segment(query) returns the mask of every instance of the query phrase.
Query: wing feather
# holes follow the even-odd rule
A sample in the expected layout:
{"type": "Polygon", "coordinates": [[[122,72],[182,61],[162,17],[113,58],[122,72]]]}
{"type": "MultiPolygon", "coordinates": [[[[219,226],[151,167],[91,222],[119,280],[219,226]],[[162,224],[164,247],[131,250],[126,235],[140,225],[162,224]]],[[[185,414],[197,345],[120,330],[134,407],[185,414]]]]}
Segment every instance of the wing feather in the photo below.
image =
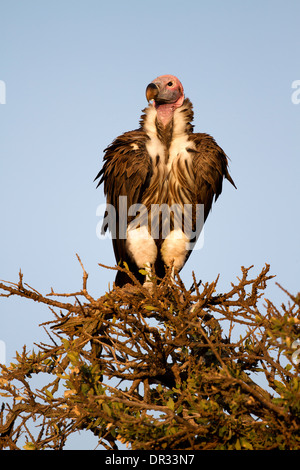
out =
{"type": "Polygon", "coordinates": [[[211,208],[214,198],[216,201],[222,191],[222,186],[224,177],[229,180],[231,184],[235,187],[235,185],[228,171],[228,158],[220,146],[215,142],[214,138],[207,134],[203,133],[190,134],[190,140],[194,143],[193,148],[189,150],[193,153],[193,167],[195,178],[195,187],[197,204],[204,204],[204,213],[206,218],[211,208]]]}
{"type": "MultiPolygon", "coordinates": [[[[99,180],[97,187],[103,182],[107,203],[115,207],[116,215],[116,220],[108,219],[108,224],[103,225],[103,232],[108,229],[113,230],[113,223],[115,226],[117,236],[113,238],[113,247],[117,263],[121,264],[125,261],[132,272],[136,272],[136,267],[130,260],[126,251],[125,239],[118,237],[120,217],[123,213],[124,207],[120,209],[119,202],[119,196],[127,196],[127,201],[126,211],[133,204],[140,203],[142,194],[149,185],[152,173],[152,164],[151,159],[146,149],[146,143],[149,137],[140,129],[127,132],[115,139],[105,150],[103,167],[94,180],[99,180]]],[[[116,285],[122,285],[124,282],[122,275],[119,271],[116,280],[116,285]]]]}

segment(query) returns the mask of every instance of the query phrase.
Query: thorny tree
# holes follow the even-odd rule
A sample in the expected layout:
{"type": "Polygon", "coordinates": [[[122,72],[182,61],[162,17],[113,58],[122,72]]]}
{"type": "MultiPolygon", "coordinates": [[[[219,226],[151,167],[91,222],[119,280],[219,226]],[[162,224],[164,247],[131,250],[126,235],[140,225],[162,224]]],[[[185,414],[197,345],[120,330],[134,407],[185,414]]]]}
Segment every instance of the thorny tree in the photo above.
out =
{"type": "Polygon", "coordinates": [[[18,283],[1,282],[1,296],[20,296],[47,304],[53,313],[53,321],[46,324],[50,344],[39,344],[37,350],[19,352],[14,363],[2,367],[0,387],[4,402],[1,410],[0,433],[0,449],[63,449],[70,435],[80,430],[87,430],[99,438],[99,448],[117,449],[121,442],[131,449],[300,449],[300,388],[298,358],[300,331],[300,295],[295,297],[287,292],[288,304],[277,309],[270,300],[262,299],[270,275],[268,264],[255,279],[249,279],[249,269],[242,268],[242,275],[227,293],[217,294],[217,282],[200,284],[194,279],[193,287],[187,290],[178,276],[174,284],[169,273],[159,286],[154,276],[152,293],[136,281],[132,288],[116,288],[95,300],[87,291],[87,274],[83,267],[83,288],[77,293],[43,295],[23,282],[22,273],[18,283]],[[37,390],[30,381],[37,374],[46,376],[46,385],[37,390]]]}

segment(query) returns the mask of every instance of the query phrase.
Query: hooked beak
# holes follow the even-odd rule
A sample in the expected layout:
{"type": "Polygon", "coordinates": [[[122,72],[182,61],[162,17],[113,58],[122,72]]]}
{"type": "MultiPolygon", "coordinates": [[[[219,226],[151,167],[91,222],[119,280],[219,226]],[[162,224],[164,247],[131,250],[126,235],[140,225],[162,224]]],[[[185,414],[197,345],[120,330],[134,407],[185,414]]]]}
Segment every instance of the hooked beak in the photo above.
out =
{"type": "Polygon", "coordinates": [[[156,99],[159,93],[159,88],[156,84],[152,83],[151,83],[147,86],[146,91],[146,97],[148,102],[156,99]]]}

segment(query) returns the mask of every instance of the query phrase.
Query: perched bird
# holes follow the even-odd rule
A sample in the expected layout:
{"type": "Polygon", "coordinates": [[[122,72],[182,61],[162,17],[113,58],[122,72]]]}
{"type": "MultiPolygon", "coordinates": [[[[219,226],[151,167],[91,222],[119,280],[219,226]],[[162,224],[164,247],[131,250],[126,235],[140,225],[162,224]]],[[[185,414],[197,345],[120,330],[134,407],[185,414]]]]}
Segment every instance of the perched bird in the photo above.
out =
{"type": "MultiPolygon", "coordinates": [[[[151,269],[153,267],[158,278],[164,278],[166,267],[172,266],[173,272],[179,272],[186,262],[199,235],[213,203],[221,193],[223,178],[227,178],[234,187],[235,185],[228,171],[228,161],[224,152],[209,134],[193,132],[193,107],[191,101],[185,97],[182,83],[173,75],[162,75],[151,82],[146,89],[146,95],[149,105],[143,111],[138,129],[127,132],[117,138],[105,150],[104,165],[94,180],[100,178],[97,187],[104,182],[104,191],[107,201],[107,207],[103,223],[103,232],[109,229],[112,234],[114,252],[117,263],[122,266],[124,261],[136,277],[147,286],[151,269]]],[[[126,273],[118,271],[115,282],[118,287],[132,282],[126,273]]]]}

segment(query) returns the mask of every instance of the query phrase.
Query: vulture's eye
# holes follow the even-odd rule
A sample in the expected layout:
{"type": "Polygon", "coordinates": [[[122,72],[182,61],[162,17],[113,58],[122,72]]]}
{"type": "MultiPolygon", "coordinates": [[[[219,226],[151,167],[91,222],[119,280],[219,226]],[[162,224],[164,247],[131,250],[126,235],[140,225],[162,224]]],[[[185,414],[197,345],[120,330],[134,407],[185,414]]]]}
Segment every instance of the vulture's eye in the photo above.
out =
{"type": "Polygon", "coordinates": [[[173,82],[171,81],[169,82],[168,82],[167,86],[172,87],[173,86],[173,82]]]}

